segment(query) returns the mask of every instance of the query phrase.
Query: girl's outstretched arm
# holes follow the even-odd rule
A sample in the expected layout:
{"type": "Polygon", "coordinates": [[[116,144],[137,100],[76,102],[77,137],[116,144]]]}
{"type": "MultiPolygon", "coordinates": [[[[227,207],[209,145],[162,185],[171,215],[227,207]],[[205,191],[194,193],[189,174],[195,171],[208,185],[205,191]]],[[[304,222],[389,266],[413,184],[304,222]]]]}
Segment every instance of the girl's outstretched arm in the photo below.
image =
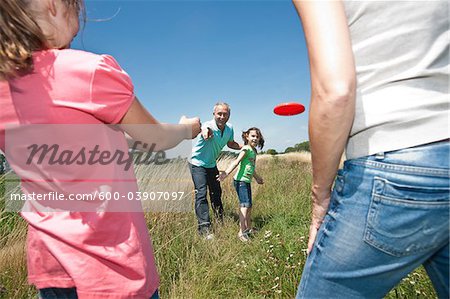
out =
{"type": "Polygon", "coordinates": [[[199,118],[187,118],[182,116],[178,124],[163,124],[156,120],[141,104],[136,97],[127,112],[121,121],[121,126],[125,132],[131,136],[134,141],[138,141],[142,143],[147,143],[148,145],[155,144],[154,150],[156,151],[169,149],[174,147],[184,140],[196,138],[200,131],[200,122],[199,118]]]}
{"type": "Polygon", "coordinates": [[[239,164],[245,156],[246,154],[246,152],[244,150],[240,152],[238,156],[228,167],[225,171],[221,171],[217,178],[218,181],[223,181],[239,164]]]}
{"type": "Polygon", "coordinates": [[[341,1],[303,1],[293,0],[301,19],[309,53],[311,80],[311,102],[309,116],[309,133],[312,156],[313,179],[312,188],[312,219],[309,236],[308,247],[308,253],[311,251],[319,228],[325,215],[328,210],[332,185],[346,143],[350,132],[354,115],[356,75],[349,30],[343,4],[341,1]]]}
{"type": "Polygon", "coordinates": [[[264,182],[264,181],[261,176],[258,175],[256,171],[256,169],[253,173],[253,176],[258,184],[263,184],[264,182]]]}

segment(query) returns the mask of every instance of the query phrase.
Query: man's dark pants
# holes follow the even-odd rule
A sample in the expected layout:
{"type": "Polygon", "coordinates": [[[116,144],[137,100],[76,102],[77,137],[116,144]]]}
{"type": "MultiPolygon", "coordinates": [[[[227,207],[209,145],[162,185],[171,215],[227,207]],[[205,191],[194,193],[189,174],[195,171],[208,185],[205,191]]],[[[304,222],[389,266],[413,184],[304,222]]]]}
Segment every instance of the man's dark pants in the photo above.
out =
{"type": "Polygon", "coordinates": [[[217,167],[209,168],[189,164],[192,177],[195,189],[195,210],[198,222],[198,227],[199,233],[204,233],[208,232],[211,224],[207,199],[207,189],[209,189],[210,200],[216,220],[223,221],[223,207],[221,197],[222,190],[219,181],[216,180],[219,173],[217,167]]]}

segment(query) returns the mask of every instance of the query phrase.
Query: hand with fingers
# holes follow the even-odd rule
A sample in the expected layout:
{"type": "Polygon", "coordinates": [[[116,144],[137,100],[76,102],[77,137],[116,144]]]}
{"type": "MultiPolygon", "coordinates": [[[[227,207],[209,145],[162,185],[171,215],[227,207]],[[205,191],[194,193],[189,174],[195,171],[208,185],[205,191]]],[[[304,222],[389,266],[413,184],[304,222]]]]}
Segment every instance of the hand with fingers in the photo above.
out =
{"type": "Polygon", "coordinates": [[[323,220],[328,210],[329,205],[330,201],[331,190],[328,189],[322,190],[313,184],[313,187],[311,192],[312,204],[312,217],[309,231],[309,235],[307,253],[308,255],[312,250],[313,246],[317,236],[318,231],[323,222],[323,220]]]}
{"type": "Polygon", "coordinates": [[[217,181],[221,182],[225,180],[228,175],[226,171],[220,171],[219,175],[215,176],[217,177],[217,181]]]}
{"type": "Polygon", "coordinates": [[[211,128],[207,127],[205,128],[203,128],[201,132],[202,136],[205,139],[203,140],[207,140],[213,137],[213,133],[211,128]]]}

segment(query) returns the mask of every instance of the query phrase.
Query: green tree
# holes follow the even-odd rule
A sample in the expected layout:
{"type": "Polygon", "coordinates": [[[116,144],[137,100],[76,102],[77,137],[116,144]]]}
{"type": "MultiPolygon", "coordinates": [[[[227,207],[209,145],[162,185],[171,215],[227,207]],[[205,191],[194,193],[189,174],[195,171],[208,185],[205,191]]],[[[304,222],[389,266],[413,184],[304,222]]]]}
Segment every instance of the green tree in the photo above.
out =
{"type": "Polygon", "coordinates": [[[310,152],[310,145],[309,141],[305,141],[300,143],[299,143],[294,146],[297,152],[298,151],[306,151],[310,152]]]}
{"type": "Polygon", "coordinates": [[[284,153],[294,152],[298,152],[305,151],[310,152],[310,146],[309,141],[305,141],[294,145],[293,147],[289,147],[285,149],[284,153]]]}
{"type": "Polygon", "coordinates": [[[266,152],[266,154],[274,155],[278,154],[276,150],[274,149],[268,149],[266,152]]]}
{"type": "Polygon", "coordinates": [[[297,151],[296,148],[292,147],[289,147],[285,149],[284,153],[296,152],[297,151]]]}

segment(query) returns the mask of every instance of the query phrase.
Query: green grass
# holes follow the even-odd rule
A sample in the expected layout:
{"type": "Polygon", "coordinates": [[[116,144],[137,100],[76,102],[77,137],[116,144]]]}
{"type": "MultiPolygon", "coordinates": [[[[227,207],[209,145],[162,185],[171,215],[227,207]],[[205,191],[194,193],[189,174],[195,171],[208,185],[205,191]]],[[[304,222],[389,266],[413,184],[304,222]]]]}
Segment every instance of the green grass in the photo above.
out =
{"type": "MultiPolygon", "coordinates": [[[[161,278],[160,294],[162,298],[294,298],[306,257],[307,234],[309,223],[310,208],[309,189],[311,178],[310,164],[273,158],[257,165],[259,172],[266,182],[263,186],[253,184],[253,225],[259,230],[250,243],[241,243],[237,237],[238,226],[237,205],[237,198],[230,178],[223,183],[223,197],[225,212],[224,224],[214,226],[216,239],[212,241],[205,241],[197,236],[196,227],[196,219],[194,213],[157,213],[146,215],[155,250],[156,259],[161,278]]],[[[26,285],[26,272],[23,248],[24,236],[24,223],[16,214],[0,212],[0,294],[0,298],[34,298],[36,294],[34,289],[26,285]],[[5,253],[8,248],[14,248],[15,252],[5,253]]],[[[407,277],[394,289],[388,294],[387,298],[436,298],[430,282],[423,269],[419,269],[407,277]]]]}

